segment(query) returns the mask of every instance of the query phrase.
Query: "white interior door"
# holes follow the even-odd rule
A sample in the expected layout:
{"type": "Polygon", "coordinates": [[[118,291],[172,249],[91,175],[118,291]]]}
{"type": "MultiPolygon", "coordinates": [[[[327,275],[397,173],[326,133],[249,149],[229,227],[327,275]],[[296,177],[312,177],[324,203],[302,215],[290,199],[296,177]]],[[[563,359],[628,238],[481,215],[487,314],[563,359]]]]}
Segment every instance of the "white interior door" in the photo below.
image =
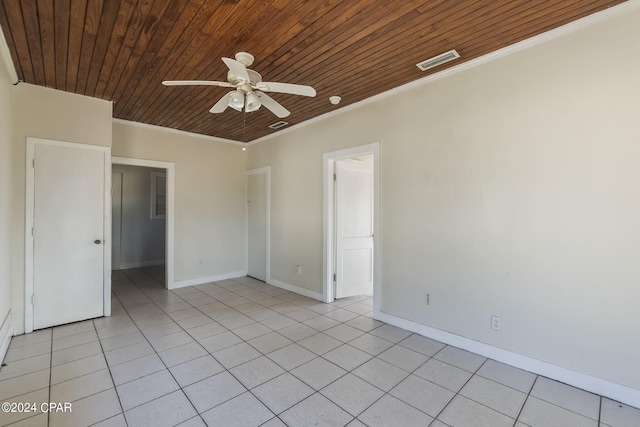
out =
{"type": "Polygon", "coordinates": [[[112,270],[120,269],[121,252],[122,222],[122,188],[123,172],[112,173],[112,236],[111,240],[112,246],[112,270]]]}
{"type": "Polygon", "coordinates": [[[35,144],[33,222],[34,226],[33,255],[33,327],[38,329],[104,315],[104,241],[105,151],[44,144],[35,144]]]}
{"type": "Polygon", "coordinates": [[[342,298],[357,295],[372,295],[373,291],[373,184],[373,167],[371,163],[354,161],[350,159],[335,161],[336,182],[335,189],[336,267],[336,298],[342,298]]]}
{"type": "Polygon", "coordinates": [[[247,264],[249,276],[265,281],[267,280],[267,256],[268,250],[267,246],[268,214],[268,171],[264,169],[247,173],[247,180],[248,238],[248,257],[247,264]]]}

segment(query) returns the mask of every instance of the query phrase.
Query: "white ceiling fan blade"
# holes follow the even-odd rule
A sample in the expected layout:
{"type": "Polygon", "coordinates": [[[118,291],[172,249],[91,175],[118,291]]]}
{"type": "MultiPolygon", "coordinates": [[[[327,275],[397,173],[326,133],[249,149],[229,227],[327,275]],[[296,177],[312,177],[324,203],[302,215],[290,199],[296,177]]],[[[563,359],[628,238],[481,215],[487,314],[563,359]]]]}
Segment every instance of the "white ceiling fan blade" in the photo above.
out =
{"type": "Polygon", "coordinates": [[[260,82],[255,86],[259,89],[264,91],[271,92],[283,93],[313,97],[316,95],[315,89],[309,86],[296,84],[273,82],[260,82]]]}
{"type": "Polygon", "coordinates": [[[259,98],[261,104],[275,114],[277,117],[282,118],[289,116],[290,112],[280,104],[276,101],[264,93],[259,91],[254,91],[259,98]]]}
{"type": "Polygon", "coordinates": [[[232,91],[223,96],[209,111],[211,113],[221,113],[226,110],[226,109],[229,104],[229,97],[232,92],[233,94],[233,91],[232,91]]]}
{"type": "Polygon", "coordinates": [[[231,83],[218,81],[196,80],[176,80],[172,81],[163,81],[162,84],[166,86],[183,86],[200,85],[208,86],[231,87],[235,87],[231,83]]]}
{"type": "Polygon", "coordinates": [[[236,60],[229,58],[223,57],[222,59],[229,69],[233,75],[242,80],[246,82],[250,82],[250,78],[246,68],[243,64],[236,60]]]}

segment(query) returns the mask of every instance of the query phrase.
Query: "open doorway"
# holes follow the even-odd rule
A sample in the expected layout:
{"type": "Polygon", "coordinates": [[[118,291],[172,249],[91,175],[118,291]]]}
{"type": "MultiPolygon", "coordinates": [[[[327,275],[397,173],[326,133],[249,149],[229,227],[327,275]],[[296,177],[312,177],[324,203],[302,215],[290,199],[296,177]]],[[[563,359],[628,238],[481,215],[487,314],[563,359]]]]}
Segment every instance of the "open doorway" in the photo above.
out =
{"type": "Polygon", "coordinates": [[[324,155],[324,281],[323,297],[326,303],[338,298],[344,298],[359,295],[373,295],[374,312],[376,310],[380,276],[379,271],[379,143],[328,153],[324,155]]]}
{"type": "Polygon", "coordinates": [[[139,268],[169,289],[173,286],[173,273],[174,185],[174,163],[114,157],[112,161],[112,270],[123,270],[139,268]]]}
{"type": "Polygon", "coordinates": [[[166,169],[114,164],[112,170],[112,270],[124,270],[134,268],[141,268],[145,269],[160,282],[165,284],[164,271],[166,260],[166,169]]]}
{"type": "Polygon", "coordinates": [[[270,280],[270,166],[252,170],[246,172],[246,192],[247,214],[247,275],[257,279],[268,283],[270,280]]]}

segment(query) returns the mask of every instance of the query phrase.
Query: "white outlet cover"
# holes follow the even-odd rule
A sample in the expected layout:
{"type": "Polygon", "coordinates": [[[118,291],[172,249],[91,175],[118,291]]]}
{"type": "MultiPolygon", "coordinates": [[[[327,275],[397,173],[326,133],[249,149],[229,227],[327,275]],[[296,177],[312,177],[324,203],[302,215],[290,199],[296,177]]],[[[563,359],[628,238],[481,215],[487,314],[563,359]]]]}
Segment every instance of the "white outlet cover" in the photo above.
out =
{"type": "Polygon", "coordinates": [[[502,320],[500,316],[492,315],[491,318],[491,328],[496,331],[501,331],[502,329],[502,320]]]}

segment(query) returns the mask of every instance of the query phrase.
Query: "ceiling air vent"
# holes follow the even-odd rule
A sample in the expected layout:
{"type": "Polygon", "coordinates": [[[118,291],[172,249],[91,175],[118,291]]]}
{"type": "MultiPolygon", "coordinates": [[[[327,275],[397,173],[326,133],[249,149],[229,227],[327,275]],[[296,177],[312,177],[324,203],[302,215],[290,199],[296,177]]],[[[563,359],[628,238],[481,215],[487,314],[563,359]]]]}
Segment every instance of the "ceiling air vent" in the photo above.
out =
{"type": "Polygon", "coordinates": [[[268,126],[270,128],[275,129],[279,129],[289,124],[288,123],[288,122],[283,121],[279,121],[275,123],[268,126]]]}
{"type": "Polygon", "coordinates": [[[455,59],[459,58],[460,56],[457,51],[454,49],[449,51],[426,60],[415,65],[421,70],[424,71],[455,59]]]}

